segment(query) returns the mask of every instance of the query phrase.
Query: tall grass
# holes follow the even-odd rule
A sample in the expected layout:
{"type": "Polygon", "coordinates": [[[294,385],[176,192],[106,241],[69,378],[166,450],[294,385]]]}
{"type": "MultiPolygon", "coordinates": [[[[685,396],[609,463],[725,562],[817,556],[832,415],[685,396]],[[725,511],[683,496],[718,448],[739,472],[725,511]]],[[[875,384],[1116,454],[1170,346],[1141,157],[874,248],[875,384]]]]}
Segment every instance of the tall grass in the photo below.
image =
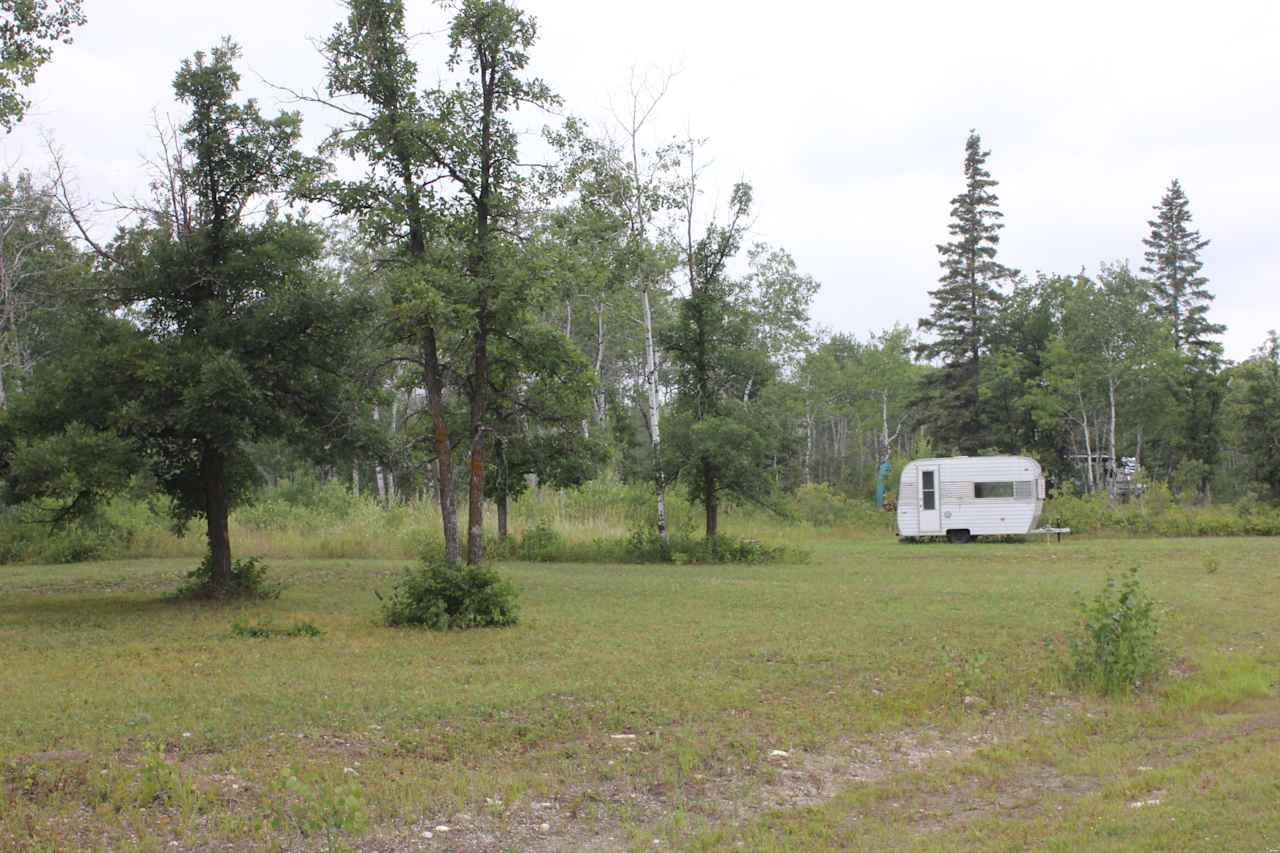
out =
{"type": "MultiPolygon", "coordinates": [[[[234,553],[273,558],[333,559],[338,558],[410,559],[438,555],[443,547],[439,506],[431,501],[394,503],[385,510],[372,495],[353,495],[345,483],[302,480],[263,490],[254,501],[232,513],[230,524],[234,553]]],[[[123,557],[203,557],[206,544],[198,521],[185,536],[176,536],[157,502],[123,497],[110,502],[96,520],[55,532],[14,510],[0,520],[0,562],[60,562],[123,557]]],[[[573,490],[532,489],[510,503],[509,532],[517,544],[530,532],[553,529],[571,557],[610,552],[608,546],[622,547],[634,533],[656,527],[656,513],[651,488],[600,479],[573,490]]],[[[892,533],[893,518],[860,501],[851,500],[824,486],[808,486],[774,508],[728,503],[721,507],[721,531],[734,539],[754,540],[779,546],[798,546],[816,539],[879,538],[892,533]]],[[[685,540],[700,538],[703,522],[702,511],[677,490],[668,495],[667,519],[674,538],[685,540]]],[[[486,511],[486,540],[497,543],[496,514],[492,505],[486,511]]],[[[520,549],[508,547],[498,553],[520,558],[520,549]]]]}
{"type": "MultiPolygon", "coordinates": [[[[385,511],[372,495],[353,495],[345,483],[300,479],[261,491],[253,502],[232,513],[231,541],[236,554],[275,558],[335,559],[348,558],[412,559],[439,554],[442,544],[439,509],[433,501],[394,503],[385,511]]],[[[0,510],[0,563],[27,562],[58,563],[121,557],[203,557],[206,543],[198,521],[185,537],[176,536],[155,497],[117,497],[95,519],[54,531],[27,510],[0,510]]],[[[604,559],[622,550],[636,532],[654,530],[656,517],[651,487],[602,478],[574,490],[532,489],[511,503],[509,517],[512,541],[494,553],[521,559],[519,544],[530,531],[553,530],[563,546],[564,559],[604,559]]],[[[1046,505],[1044,520],[1068,526],[1078,533],[1147,536],[1280,535],[1280,508],[1249,500],[1206,506],[1178,504],[1158,483],[1143,499],[1113,506],[1105,496],[1055,496],[1046,505]]],[[[895,518],[864,499],[847,497],[825,484],[803,486],[772,506],[726,503],[721,508],[721,530],[731,538],[797,548],[818,541],[892,538],[895,518]]],[[[672,536],[688,543],[701,538],[703,512],[678,489],[668,494],[667,513],[672,536]]],[[[497,544],[496,515],[491,505],[486,510],[487,540],[497,544]]]]}

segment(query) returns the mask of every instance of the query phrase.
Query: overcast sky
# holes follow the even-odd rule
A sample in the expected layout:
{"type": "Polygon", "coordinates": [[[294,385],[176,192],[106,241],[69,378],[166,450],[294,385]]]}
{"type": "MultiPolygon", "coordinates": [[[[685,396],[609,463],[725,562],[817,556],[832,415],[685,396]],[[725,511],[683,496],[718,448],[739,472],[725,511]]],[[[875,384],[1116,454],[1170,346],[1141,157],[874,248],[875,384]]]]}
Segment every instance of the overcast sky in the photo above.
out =
{"type": "MultiPolygon", "coordinates": [[[[785,248],[822,284],[813,315],[826,328],[862,334],[926,315],[938,272],[935,244],[945,239],[950,197],[960,189],[964,138],[971,127],[981,132],[1006,218],[1000,260],[1021,270],[1070,273],[1126,258],[1137,268],[1152,208],[1174,176],[1183,181],[1198,228],[1212,242],[1202,257],[1216,298],[1210,317],[1229,326],[1224,340],[1229,358],[1245,358],[1280,321],[1280,6],[1261,0],[1042,3],[1022,2],[829,3],[804,0],[769,5],[729,0],[530,0],[522,5],[539,20],[533,69],[564,97],[567,110],[605,127],[635,68],[678,71],[658,119],[658,134],[708,137],[708,186],[723,195],[741,177],[755,185],[755,238],[785,248]]],[[[309,40],[326,35],[344,12],[335,0],[229,0],[195,3],[167,0],[84,0],[89,20],[72,46],[60,46],[31,91],[37,107],[2,144],[5,164],[38,169],[45,163],[39,131],[50,131],[67,154],[86,197],[102,199],[141,191],[152,111],[173,111],[169,84],[180,59],[228,34],[243,45],[244,91],[274,108],[281,100],[260,78],[300,88],[321,84],[321,64],[309,40]]],[[[442,13],[426,0],[409,0],[411,30],[422,31],[415,57],[429,80],[443,59],[442,13]]],[[[331,116],[305,109],[309,145],[325,135],[331,116]]]]}

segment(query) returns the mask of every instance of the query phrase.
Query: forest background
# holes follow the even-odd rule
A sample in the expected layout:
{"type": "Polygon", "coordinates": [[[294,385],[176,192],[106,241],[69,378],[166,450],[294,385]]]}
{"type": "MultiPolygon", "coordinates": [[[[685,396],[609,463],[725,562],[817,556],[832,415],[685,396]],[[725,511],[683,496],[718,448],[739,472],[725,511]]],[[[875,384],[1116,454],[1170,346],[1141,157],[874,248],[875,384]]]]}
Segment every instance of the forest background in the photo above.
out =
{"type": "MultiPolygon", "coordinates": [[[[46,169],[14,169],[0,184],[0,397],[6,489],[0,553],[8,561],[208,550],[214,571],[230,572],[233,552],[342,554],[436,552],[471,563],[518,547],[537,557],[580,545],[638,553],[675,535],[786,536],[791,525],[888,533],[892,518],[871,503],[879,470],[928,454],[1025,452],[1044,464],[1056,489],[1049,516],[1078,528],[1177,533],[1276,533],[1280,523],[1280,346],[1273,331],[1247,360],[1226,360],[1191,202],[1174,175],[1154,204],[1137,264],[1080,257],[1078,272],[1028,274],[1001,263],[999,186],[978,132],[957,140],[956,191],[929,314],[861,338],[828,331],[810,315],[819,285],[785,249],[752,239],[756,202],[750,181],[711,187],[705,168],[720,143],[689,134],[650,145],[647,129],[677,78],[636,76],[621,109],[598,128],[582,120],[527,68],[539,37],[535,19],[505,2],[456,3],[437,63],[421,66],[399,2],[352,1],[337,26],[315,34],[327,76],[289,94],[332,115],[333,131],[317,151],[303,151],[299,113],[271,115],[240,95],[240,50],[228,39],[182,61],[173,82],[184,116],[156,121],[145,195],[115,202],[120,228],[100,238],[65,153],[51,140],[46,169]],[[546,120],[542,137],[531,144],[523,131],[531,114],[546,120]],[[174,538],[199,520],[205,537],[174,538]]],[[[60,3],[5,34],[10,66],[35,71],[82,22],[78,3],[60,3]]],[[[5,78],[4,114],[12,125],[25,110],[22,72],[5,78]]]]}

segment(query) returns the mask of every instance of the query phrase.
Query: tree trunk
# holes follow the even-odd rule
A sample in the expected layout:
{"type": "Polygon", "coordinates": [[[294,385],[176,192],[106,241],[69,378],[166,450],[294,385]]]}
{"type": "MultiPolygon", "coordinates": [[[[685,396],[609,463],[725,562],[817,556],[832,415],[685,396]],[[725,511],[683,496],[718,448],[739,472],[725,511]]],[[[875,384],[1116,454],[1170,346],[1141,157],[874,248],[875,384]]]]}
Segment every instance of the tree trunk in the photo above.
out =
{"type": "Polygon", "coordinates": [[[1081,409],[1082,427],[1085,443],[1086,467],[1086,494],[1092,494],[1095,489],[1092,443],[1087,411],[1084,405],[1082,395],[1078,394],[1078,401],[1081,409]]]}
{"type": "Polygon", "coordinates": [[[471,441],[469,467],[467,561],[471,565],[478,565],[483,562],[484,553],[483,536],[484,445],[483,436],[487,397],[485,391],[489,381],[486,323],[482,315],[478,323],[474,355],[471,395],[471,441]]]}
{"type": "Polygon", "coordinates": [[[508,498],[505,491],[500,491],[495,500],[498,534],[499,538],[503,540],[507,539],[509,535],[508,530],[508,498]]]}
{"type": "Polygon", "coordinates": [[[594,370],[597,384],[595,395],[594,420],[597,425],[603,424],[607,413],[607,398],[602,377],[603,363],[605,348],[605,327],[604,323],[605,303],[601,300],[595,305],[597,322],[596,347],[594,370]]]}
{"type": "Polygon", "coordinates": [[[664,545],[669,542],[666,519],[665,496],[665,480],[661,455],[660,402],[652,315],[648,285],[641,288],[644,326],[646,383],[648,410],[647,424],[650,436],[654,470],[658,534],[664,545]]]}
{"type": "Polygon", "coordinates": [[[436,469],[440,492],[440,501],[446,561],[452,564],[462,562],[457,527],[457,518],[452,483],[452,465],[450,441],[443,396],[443,377],[438,358],[437,343],[433,329],[427,328],[423,348],[423,363],[429,404],[434,430],[434,447],[436,454],[436,469]]]}
{"type": "Polygon", "coordinates": [[[803,464],[805,483],[810,485],[813,481],[813,460],[815,449],[815,436],[816,428],[815,419],[809,403],[806,402],[805,418],[806,440],[803,464]]]}
{"type": "Polygon", "coordinates": [[[201,459],[201,473],[205,494],[205,510],[207,525],[207,536],[212,570],[210,580],[213,590],[219,592],[229,589],[232,581],[232,566],[229,530],[229,500],[227,492],[225,455],[218,449],[206,446],[201,459]]]}
{"type": "Polygon", "coordinates": [[[385,511],[389,508],[386,478],[384,470],[380,462],[375,468],[375,484],[378,502],[385,511]]]}
{"type": "MultiPolygon", "coordinates": [[[[388,509],[389,505],[387,493],[387,486],[384,468],[380,459],[375,462],[374,475],[374,481],[378,499],[380,504],[384,510],[388,509]]],[[[380,414],[379,407],[374,406],[372,416],[375,423],[379,421],[380,414]]],[[[394,431],[394,407],[393,410],[393,419],[392,428],[394,431]]]]}
{"type": "Polygon", "coordinates": [[[707,540],[716,537],[718,530],[718,492],[714,467],[710,460],[704,459],[702,465],[703,469],[704,505],[706,518],[705,533],[707,540]]]}
{"type": "Polygon", "coordinates": [[[1116,433],[1117,412],[1116,393],[1116,380],[1109,376],[1108,381],[1109,407],[1108,436],[1112,466],[1109,478],[1109,495],[1114,499],[1117,495],[1119,468],[1119,462],[1116,433]]]}

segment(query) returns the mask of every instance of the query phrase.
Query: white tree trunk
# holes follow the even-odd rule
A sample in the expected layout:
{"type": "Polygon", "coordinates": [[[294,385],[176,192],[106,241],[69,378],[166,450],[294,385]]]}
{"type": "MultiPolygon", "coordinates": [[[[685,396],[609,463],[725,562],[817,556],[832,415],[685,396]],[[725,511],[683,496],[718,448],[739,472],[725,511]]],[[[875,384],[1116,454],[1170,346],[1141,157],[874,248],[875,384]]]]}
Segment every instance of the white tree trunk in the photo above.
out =
{"type": "Polygon", "coordinates": [[[643,313],[645,345],[646,381],[648,401],[648,412],[647,423],[650,435],[653,458],[656,499],[658,535],[665,544],[669,541],[666,519],[665,496],[665,480],[661,457],[660,400],[652,315],[648,284],[641,288],[643,313]]]}
{"type": "Polygon", "coordinates": [[[1108,437],[1112,464],[1108,480],[1109,495],[1114,499],[1117,494],[1119,463],[1116,432],[1117,413],[1116,392],[1117,383],[1114,377],[1108,377],[1109,412],[1108,429],[1108,437]]]}
{"type": "Polygon", "coordinates": [[[595,306],[597,324],[596,333],[596,347],[594,368],[597,385],[595,396],[594,418],[597,425],[603,424],[607,413],[607,398],[602,377],[603,363],[605,348],[605,326],[604,322],[605,304],[601,299],[595,306]]]}
{"type": "Polygon", "coordinates": [[[1085,443],[1086,467],[1086,492],[1091,495],[1095,490],[1094,467],[1093,460],[1092,443],[1087,410],[1084,404],[1082,394],[1078,393],[1078,401],[1080,406],[1082,421],[1082,427],[1085,443]]]}
{"type": "Polygon", "coordinates": [[[804,458],[804,476],[806,484],[811,484],[813,480],[813,466],[816,436],[816,424],[810,403],[806,402],[804,419],[806,428],[806,440],[804,458]]]}
{"type": "MultiPolygon", "coordinates": [[[[379,503],[381,504],[385,511],[388,507],[385,473],[382,463],[379,459],[375,465],[374,476],[375,486],[379,503]]],[[[379,407],[375,406],[372,415],[375,424],[380,420],[380,412],[379,407]]]]}

